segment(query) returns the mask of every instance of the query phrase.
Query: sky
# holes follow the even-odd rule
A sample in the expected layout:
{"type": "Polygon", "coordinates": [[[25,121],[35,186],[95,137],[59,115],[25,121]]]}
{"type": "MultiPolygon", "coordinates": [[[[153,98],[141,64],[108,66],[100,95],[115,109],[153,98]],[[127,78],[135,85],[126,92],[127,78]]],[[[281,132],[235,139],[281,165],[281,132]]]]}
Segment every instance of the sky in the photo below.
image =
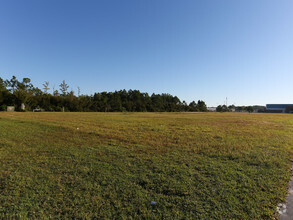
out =
{"type": "Polygon", "coordinates": [[[204,100],[208,106],[217,106],[225,103],[227,97],[228,104],[243,105],[263,105],[269,103],[293,103],[293,0],[136,0],[25,0],[0,0],[0,78],[9,79],[14,75],[20,80],[25,77],[30,78],[35,87],[43,88],[44,81],[49,81],[51,89],[58,89],[63,79],[75,91],[80,87],[82,94],[92,94],[96,92],[135,89],[150,93],[167,93],[178,96],[182,101],[204,100]]]}

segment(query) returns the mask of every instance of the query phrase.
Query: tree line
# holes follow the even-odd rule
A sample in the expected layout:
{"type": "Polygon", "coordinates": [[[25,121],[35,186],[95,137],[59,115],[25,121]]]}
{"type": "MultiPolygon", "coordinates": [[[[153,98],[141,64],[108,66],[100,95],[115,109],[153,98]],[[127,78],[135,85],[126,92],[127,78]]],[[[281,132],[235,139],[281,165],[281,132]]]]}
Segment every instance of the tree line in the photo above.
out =
{"type": "Polygon", "coordinates": [[[216,111],[219,112],[230,112],[234,111],[241,112],[248,112],[250,113],[255,111],[258,112],[265,112],[265,107],[263,106],[242,106],[228,105],[230,106],[224,105],[219,105],[216,107],[216,111]]]}
{"type": "Polygon", "coordinates": [[[207,107],[204,101],[198,100],[197,102],[193,101],[188,104],[184,101],[181,102],[179,98],[166,93],[149,95],[138,90],[123,90],[112,92],[103,92],[95,93],[92,95],[81,95],[79,86],[78,88],[78,93],[76,96],[73,90],[69,91],[69,86],[64,80],[59,86],[59,90],[55,89],[50,93],[50,83],[46,81],[42,84],[43,88],[34,87],[29,78],[23,78],[21,82],[14,76],[9,80],[3,80],[0,76],[0,111],[6,111],[7,106],[14,106],[17,111],[31,111],[35,109],[42,109],[46,111],[62,111],[85,112],[124,112],[122,111],[132,112],[203,112],[207,111],[207,107]],[[25,109],[21,107],[25,105],[25,109]]]}

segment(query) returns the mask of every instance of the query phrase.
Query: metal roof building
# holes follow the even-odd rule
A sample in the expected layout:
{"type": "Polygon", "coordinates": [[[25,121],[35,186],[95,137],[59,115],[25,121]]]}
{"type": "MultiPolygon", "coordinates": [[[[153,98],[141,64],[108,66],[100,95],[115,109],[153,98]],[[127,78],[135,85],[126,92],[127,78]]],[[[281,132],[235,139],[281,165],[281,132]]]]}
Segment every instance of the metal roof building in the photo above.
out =
{"type": "Polygon", "coordinates": [[[266,112],[275,113],[293,113],[293,104],[267,104],[266,107],[266,112]]]}

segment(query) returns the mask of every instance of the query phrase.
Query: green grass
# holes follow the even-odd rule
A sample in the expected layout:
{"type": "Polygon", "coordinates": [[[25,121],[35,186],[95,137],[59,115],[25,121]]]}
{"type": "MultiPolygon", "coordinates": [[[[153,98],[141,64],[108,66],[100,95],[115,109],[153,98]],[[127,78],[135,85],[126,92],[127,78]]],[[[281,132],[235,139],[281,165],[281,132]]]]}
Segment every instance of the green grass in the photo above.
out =
{"type": "Polygon", "coordinates": [[[291,164],[290,160],[293,150],[293,115],[280,114],[208,113],[197,114],[171,113],[0,113],[0,218],[87,218],[136,219],[140,218],[153,219],[269,219],[276,217],[276,205],[285,199],[291,164]],[[151,201],[156,201],[157,205],[151,206],[151,201]]]}

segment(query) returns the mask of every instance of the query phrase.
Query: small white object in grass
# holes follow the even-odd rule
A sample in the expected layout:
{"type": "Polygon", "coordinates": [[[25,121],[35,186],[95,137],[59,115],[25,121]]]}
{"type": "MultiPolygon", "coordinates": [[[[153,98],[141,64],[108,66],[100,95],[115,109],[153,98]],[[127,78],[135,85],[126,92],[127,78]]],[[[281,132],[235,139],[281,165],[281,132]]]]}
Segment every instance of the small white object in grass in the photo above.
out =
{"type": "Polygon", "coordinates": [[[79,130],[79,128],[76,129],[79,130]]]}
{"type": "Polygon", "coordinates": [[[158,202],[152,201],[151,200],[151,205],[156,205],[157,203],[158,202]]]}

